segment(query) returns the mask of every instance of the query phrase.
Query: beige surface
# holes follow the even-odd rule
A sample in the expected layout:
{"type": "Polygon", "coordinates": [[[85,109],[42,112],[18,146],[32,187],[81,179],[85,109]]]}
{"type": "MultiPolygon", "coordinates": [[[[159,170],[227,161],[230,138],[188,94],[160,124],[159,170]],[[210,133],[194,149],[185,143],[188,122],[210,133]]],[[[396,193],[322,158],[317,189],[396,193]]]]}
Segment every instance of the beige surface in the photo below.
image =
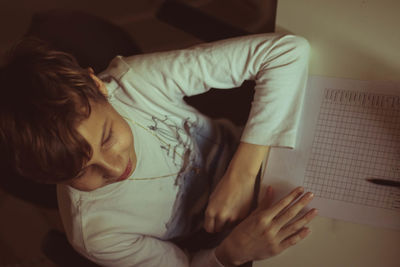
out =
{"type": "Polygon", "coordinates": [[[312,232],[308,238],[277,256],[268,260],[261,261],[253,263],[253,267],[396,267],[400,266],[400,257],[399,253],[400,247],[400,232],[379,228],[374,228],[364,225],[355,224],[321,217],[317,217],[310,227],[312,232]]]}
{"type": "MultiPolygon", "coordinates": [[[[312,49],[312,54],[310,68],[310,74],[367,80],[400,80],[400,36],[398,28],[400,24],[400,1],[394,0],[375,0],[371,1],[353,0],[278,0],[277,29],[291,32],[306,37],[310,42],[312,49]]],[[[400,266],[400,231],[395,231],[382,228],[378,228],[325,218],[317,217],[311,225],[312,233],[307,239],[276,257],[271,259],[254,263],[253,267],[320,267],[396,267],[400,266]]]]}
{"type": "Polygon", "coordinates": [[[385,80],[400,80],[400,36],[398,28],[400,24],[400,1],[395,0],[297,0],[278,0],[277,21],[277,30],[286,30],[305,37],[310,41],[312,48],[312,53],[310,69],[311,74],[360,79],[385,80]]]}

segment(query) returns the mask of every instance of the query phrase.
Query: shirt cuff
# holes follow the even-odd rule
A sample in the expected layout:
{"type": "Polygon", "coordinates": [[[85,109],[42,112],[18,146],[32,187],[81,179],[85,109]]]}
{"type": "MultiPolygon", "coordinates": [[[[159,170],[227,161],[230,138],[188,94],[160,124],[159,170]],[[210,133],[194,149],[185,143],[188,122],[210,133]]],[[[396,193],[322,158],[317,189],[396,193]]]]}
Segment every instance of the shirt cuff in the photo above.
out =
{"type": "Polygon", "coordinates": [[[206,250],[200,251],[194,255],[194,257],[192,261],[193,264],[194,262],[193,266],[212,267],[223,267],[225,266],[221,264],[217,258],[215,254],[215,249],[209,249],[211,250],[206,250]]]}

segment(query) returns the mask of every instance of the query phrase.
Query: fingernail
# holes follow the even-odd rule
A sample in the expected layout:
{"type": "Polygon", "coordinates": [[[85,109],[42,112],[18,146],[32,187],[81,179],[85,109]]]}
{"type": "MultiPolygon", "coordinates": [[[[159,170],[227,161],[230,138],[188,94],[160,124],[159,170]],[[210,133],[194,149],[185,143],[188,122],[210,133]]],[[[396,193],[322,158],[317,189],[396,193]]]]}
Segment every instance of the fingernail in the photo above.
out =
{"type": "Polygon", "coordinates": [[[317,209],[313,209],[311,212],[312,217],[313,216],[316,216],[318,214],[318,210],[317,209]]]}
{"type": "Polygon", "coordinates": [[[296,191],[296,195],[297,197],[301,195],[302,193],[303,195],[304,189],[303,187],[299,187],[296,191]]]}
{"type": "Polygon", "coordinates": [[[308,192],[306,195],[306,197],[310,199],[314,197],[314,194],[312,192],[308,192]]]}

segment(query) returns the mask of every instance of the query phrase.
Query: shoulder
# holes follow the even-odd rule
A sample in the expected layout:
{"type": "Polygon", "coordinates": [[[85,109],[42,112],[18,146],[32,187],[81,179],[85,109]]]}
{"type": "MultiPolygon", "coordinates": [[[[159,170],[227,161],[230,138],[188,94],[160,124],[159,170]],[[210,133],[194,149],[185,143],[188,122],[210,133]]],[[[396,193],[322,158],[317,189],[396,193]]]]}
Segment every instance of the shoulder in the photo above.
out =
{"type": "Polygon", "coordinates": [[[107,68],[103,72],[99,73],[99,77],[103,79],[107,79],[111,75],[114,79],[119,80],[129,71],[130,67],[126,62],[122,56],[117,56],[113,59],[112,59],[107,68]]]}

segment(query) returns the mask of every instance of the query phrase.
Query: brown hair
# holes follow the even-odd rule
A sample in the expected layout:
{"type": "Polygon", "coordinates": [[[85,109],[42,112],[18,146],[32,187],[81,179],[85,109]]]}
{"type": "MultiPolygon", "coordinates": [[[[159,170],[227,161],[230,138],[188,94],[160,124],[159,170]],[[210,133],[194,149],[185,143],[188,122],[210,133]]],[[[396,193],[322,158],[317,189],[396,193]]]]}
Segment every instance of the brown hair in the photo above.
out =
{"type": "Polygon", "coordinates": [[[58,183],[75,177],[91,156],[91,147],[76,130],[77,124],[90,115],[91,110],[89,100],[97,102],[106,100],[91,77],[89,70],[81,68],[74,57],[69,54],[51,49],[44,41],[30,37],[26,37],[11,49],[6,59],[6,64],[0,71],[0,145],[2,156],[7,157],[12,168],[20,175],[40,182],[51,183],[58,183]]]}

